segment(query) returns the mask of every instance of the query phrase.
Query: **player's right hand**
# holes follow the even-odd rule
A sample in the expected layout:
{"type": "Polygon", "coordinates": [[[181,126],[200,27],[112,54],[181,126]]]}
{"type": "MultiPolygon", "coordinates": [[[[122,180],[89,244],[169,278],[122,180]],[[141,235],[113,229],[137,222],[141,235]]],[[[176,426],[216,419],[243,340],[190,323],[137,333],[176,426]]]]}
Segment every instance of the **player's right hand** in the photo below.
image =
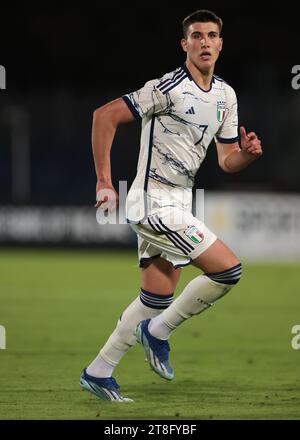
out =
{"type": "Polygon", "coordinates": [[[107,182],[97,181],[96,188],[96,202],[94,206],[95,208],[99,208],[105,211],[111,212],[113,211],[118,207],[119,199],[118,193],[116,191],[111,182],[107,182]]]}

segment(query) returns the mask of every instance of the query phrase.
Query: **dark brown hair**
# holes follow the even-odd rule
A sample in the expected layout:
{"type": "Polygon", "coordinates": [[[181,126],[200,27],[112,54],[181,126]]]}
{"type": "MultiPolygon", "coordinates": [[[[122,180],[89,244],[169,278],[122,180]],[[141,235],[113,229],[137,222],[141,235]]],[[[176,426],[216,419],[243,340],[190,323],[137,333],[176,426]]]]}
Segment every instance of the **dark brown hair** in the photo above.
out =
{"type": "Polygon", "coordinates": [[[183,20],[182,25],[183,35],[185,39],[187,36],[188,27],[192,24],[196,22],[201,22],[203,23],[212,22],[217,24],[219,28],[219,32],[221,33],[223,22],[221,18],[217,16],[214,12],[207,10],[197,10],[189,15],[183,20]]]}

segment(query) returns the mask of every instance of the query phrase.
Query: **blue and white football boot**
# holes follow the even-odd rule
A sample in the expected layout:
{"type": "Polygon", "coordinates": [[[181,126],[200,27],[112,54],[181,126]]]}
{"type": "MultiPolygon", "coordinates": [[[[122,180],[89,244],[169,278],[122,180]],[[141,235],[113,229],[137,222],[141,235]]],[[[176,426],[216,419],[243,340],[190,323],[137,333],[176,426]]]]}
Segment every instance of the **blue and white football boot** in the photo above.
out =
{"type": "Polygon", "coordinates": [[[91,393],[95,395],[102,400],[106,401],[117,402],[133,402],[133,400],[129,398],[123,396],[120,391],[120,387],[117,383],[113,377],[107,378],[97,378],[89,375],[86,371],[86,369],[84,369],[81,375],[79,383],[82,389],[90,391],[91,393]]]}
{"type": "Polygon", "coordinates": [[[169,364],[169,353],[170,349],[168,341],[159,339],[153,336],[149,333],[148,326],[150,319],[146,319],[148,320],[141,321],[137,326],[135,330],[135,335],[139,343],[141,343],[143,347],[148,361],[153,371],[163,378],[168,380],[172,380],[174,376],[173,370],[169,364]]]}

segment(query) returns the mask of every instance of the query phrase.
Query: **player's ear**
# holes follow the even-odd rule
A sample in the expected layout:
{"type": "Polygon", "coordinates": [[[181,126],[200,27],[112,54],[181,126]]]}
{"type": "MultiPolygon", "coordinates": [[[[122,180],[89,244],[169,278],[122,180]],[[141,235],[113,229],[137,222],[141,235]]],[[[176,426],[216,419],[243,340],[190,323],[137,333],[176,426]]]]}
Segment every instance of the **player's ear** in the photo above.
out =
{"type": "Polygon", "coordinates": [[[187,52],[187,40],[184,38],[182,38],[181,41],[181,45],[184,52],[187,52]]]}
{"type": "Polygon", "coordinates": [[[221,51],[223,47],[223,38],[220,38],[219,52],[221,52],[221,51]]]}

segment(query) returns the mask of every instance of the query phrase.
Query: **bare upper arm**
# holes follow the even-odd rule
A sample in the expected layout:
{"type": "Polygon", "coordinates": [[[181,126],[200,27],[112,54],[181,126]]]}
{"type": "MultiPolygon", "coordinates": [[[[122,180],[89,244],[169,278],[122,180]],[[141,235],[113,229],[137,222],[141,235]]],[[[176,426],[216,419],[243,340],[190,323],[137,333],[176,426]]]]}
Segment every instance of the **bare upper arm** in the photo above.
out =
{"type": "Polygon", "coordinates": [[[122,98],[118,98],[98,108],[94,112],[94,118],[100,118],[104,117],[108,118],[115,125],[119,125],[119,124],[133,121],[135,119],[132,113],[122,98]]]}
{"type": "Polygon", "coordinates": [[[239,143],[237,142],[232,143],[228,144],[216,142],[217,151],[218,159],[219,166],[225,171],[227,171],[227,169],[224,163],[227,156],[228,156],[235,151],[239,151],[240,149],[239,143]]]}

